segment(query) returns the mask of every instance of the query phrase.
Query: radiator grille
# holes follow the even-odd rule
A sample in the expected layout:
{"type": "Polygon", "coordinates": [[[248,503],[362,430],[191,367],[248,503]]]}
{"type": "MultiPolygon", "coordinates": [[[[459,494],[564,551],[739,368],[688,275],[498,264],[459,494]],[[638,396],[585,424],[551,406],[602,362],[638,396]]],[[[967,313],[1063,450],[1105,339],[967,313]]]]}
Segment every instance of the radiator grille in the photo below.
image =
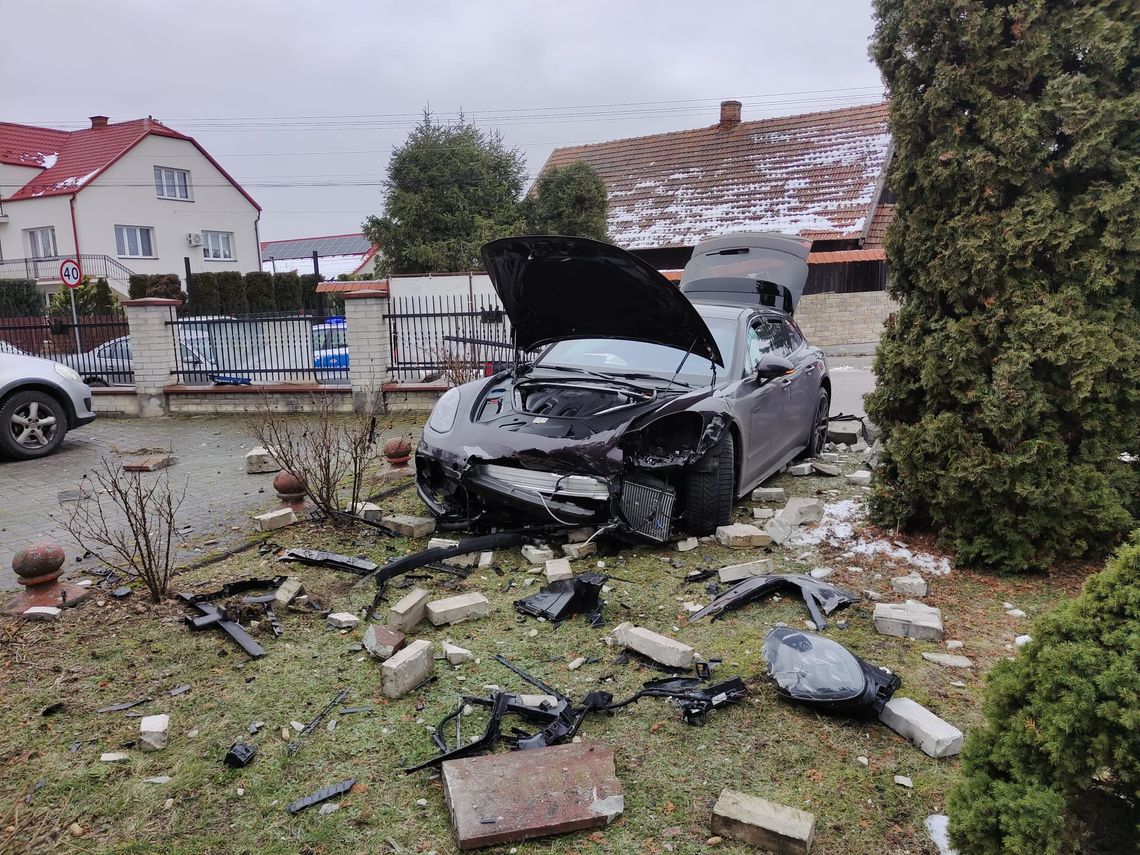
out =
{"type": "Polygon", "coordinates": [[[657,541],[664,542],[669,538],[673,507],[675,500],[675,492],[672,488],[627,480],[623,483],[621,502],[621,510],[627,524],[631,530],[657,541]]]}

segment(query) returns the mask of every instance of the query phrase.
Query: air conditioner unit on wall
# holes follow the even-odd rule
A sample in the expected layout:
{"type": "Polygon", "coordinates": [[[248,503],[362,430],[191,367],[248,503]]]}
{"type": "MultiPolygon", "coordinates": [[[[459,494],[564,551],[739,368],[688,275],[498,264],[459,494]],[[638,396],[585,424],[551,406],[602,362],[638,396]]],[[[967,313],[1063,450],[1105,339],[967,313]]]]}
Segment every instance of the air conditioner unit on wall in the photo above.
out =
{"type": "Polygon", "coordinates": [[[187,233],[187,242],[189,246],[202,246],[202,237],[200,233],[187,233]]]}

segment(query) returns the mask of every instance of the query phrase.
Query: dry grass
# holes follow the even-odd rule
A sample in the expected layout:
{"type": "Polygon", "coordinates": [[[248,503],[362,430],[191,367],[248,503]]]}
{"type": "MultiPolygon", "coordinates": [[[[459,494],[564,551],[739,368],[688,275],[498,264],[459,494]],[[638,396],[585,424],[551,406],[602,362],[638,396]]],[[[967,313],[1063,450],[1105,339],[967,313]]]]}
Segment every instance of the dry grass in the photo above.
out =
{"type": "MultiPolygon", "coordinates": [[[[0,852],[86,851],[200,853],[389,852],[393,841],[405,852],[456,851],[439,782],[426,772],[405,776],[400,767],[434,752],[425,727],[443,716],[463,693],[479,693],[485,683],[523,690],[521,682],[493,660],[499,652],[578,698],[597,687],[625,697],[657,672],[614,662],[616,652],[579,618],[557,627],[517,616],[510,602],[538,584],[503,592],[506,581],[530,579],[517,549],[496,554],[497,572],[476,572],[464,583],[440,574],[416,582],[441,595],[456,589],[484,591],[494,606],[490,618],[445,629],[421,625],[415,634],[438,643],[448,638],[473,650],[480,660],[456,668],[437,662],[438,681],[412,696],[391,703],[381,696],[378,664],[348,649],[362,634],[331,631],[317,615],[284,613],[282,639],[262,638],[269,655],[251,662],[219,633],[189,633],[175,604],[148,607],[140,597],[83,606],[53,625],[7,623],[0,654],[5,677],[0,734],[0,852]],[[122,713],[96,714],[98,707],[147,696],[155,699],[138,711],[172,715],[170,747],[154,754],[131,749],[126,763],[99,763],[100,752],[118,750],[136,736],[138,721],[122,713]],[[313,716],[341,688],[349,689],[348,705],[374,705],[375,714],[339,716],[335,731],[319,728],[294,757],[285,756],[281,728],[313,716]],[[285,813],[287,802],[351,775],[360,782],[333,815],[285,813]],[[221,764],[227,747],[240,738],[259,746],[251,766],[233,773],[221,764]],[[565,665],[578,655],[599,660],[571,673],[565,665]],[[170,774],[167,785],[143,784],[143,777],[170,774]],[[58,700],[64,711],[44,718],[39,711],[58,700]],[[193,688],[177,698],[165,693],[184,682],[193,688]],[[252,738],[246,726],[259,719],[267,725],[252,738]]],[[[718,676],[743,675],[752,690],[745,703],[712,713],[703,729],[686,727],[669,703],[649,700],[584,724],[582,738],[612,745],[627,798],[625,815],[605,831],[517,844],[520,853],[693,853],[707,851],[710,806],[723,786],[730,786],[817,813],[817,854],[934,852],[923,830],[924,817],[943,808],[945,791],[958,774],[958,760],[933,761],[878,723],[823,716],[780,701],[763,680],[760,650],[764,634],[777,621],[800,624],[807,612],[792,598],[750,604],[719,621],[684,626],[683,601],[709,602],[705,585],[682,582],[688,570],[740,562],[753,553],[704,545],[684,555],[640,546],[601,556],[616,577],[606,607],[607,627],[628,619],[689,641],[705,656],[724,657],[718,676]],[[912,777],[913,791],[894,785],[895,773],[912,777]],[[858,755],[870,757],[869,769],[855,763],[858,755]]],[[[948,638],[961,638],[976,666],[964,673],[925,662],[919,654],[938,645],[879,636],[871,627],[869,602],[848,609],[849,628],[828,633],[865,658],[902,674],[902,691],[966,730],[980,722],[979,697],[984,675],[1028,624],[1007,616],[1000,604],[1007,599],[1033,615],[1076,590],[1091,567],[1071,564],[1048,577],[1006,579],[959,571],[934,581],[929,602],[942,607],[948,638]]],[[[838,584],[889,591],[889,576],[907,572],[901,566],[823,548],[771,551],[781,571],[833,566],[838,584]]],[[[273,534],[280,544],[322,547],[384,561],[419,545],[357,529],[340,531],[302,524],[273,534]]],[[[288,565],[330,608],[358,612],[374,592],[344,573],[288,565]]],[[[205,589],[242,576],[271,576],[283,569],[252,551],[176,579],[174,589],[205,589]]],[[[838,489],[829,501],[857,493],[836,479],[780,478],[791,496],[838,489]]],[[[419,512],[414,494],[406,492],[386,503],[391,510],[419,512]]],[[[748,848],[725,840],[714,851],[744,853],[748,848]]],[[[482,725],[472,720],[463,731],[474,735],[482,725]]]]}

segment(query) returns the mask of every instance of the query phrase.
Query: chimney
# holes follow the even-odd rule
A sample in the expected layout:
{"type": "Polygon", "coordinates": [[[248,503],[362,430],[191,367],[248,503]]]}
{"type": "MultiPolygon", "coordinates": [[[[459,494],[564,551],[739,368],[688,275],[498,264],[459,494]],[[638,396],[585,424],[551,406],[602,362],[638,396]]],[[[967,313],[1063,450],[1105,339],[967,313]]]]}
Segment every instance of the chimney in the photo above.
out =
{"type": "Polygon", "coordinates": [[[735,100],[727,100],[720,103],[720,126],[723,128],[731,128],[741,122],[741,116],[742,102],[735,100]]]}
{"type": "Polygon", "coordinates": [[[90,116],[91,129],[95,129],[107,127],[109,119],[109,117],[100,115],[90,116]]]}

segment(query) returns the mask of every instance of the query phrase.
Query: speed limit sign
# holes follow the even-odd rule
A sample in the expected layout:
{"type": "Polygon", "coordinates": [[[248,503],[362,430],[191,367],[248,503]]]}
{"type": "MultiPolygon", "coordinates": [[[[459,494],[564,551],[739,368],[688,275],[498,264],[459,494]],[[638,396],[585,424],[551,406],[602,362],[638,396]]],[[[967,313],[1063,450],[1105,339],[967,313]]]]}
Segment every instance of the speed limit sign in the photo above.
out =
{"type": "Polygon", "coordinates": [[[60,269],[60,278],[64,285],[69,288],[74,288],[78,287],[81,281],[81,271],[77,262],[72,259],[68,259],[62,262],[60,269]]]}

